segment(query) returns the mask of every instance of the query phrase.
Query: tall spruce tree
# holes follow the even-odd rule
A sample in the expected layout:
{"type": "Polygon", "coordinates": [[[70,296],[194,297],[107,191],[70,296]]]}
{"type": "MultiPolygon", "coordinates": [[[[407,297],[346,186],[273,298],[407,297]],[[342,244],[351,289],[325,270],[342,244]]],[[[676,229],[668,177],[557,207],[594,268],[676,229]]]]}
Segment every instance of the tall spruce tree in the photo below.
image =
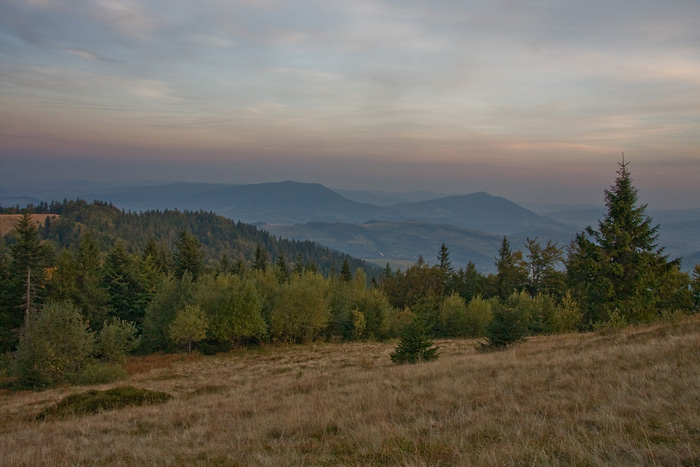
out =
{"type": "Polygon", "coordinates": [[[198,239],[193,235],[183,230],[179,235],[176,244],[176,251],[174,256],[175,272],[176,277],[181,278],[185,272],[189,272],[195,281],[204,273],[204,253],[201,245],[198,239]]]}
{"type": "Polygon", "coordinates": [[[520,291],[524,288],[527,281],[527,271],[525,263],[522,258],[522,252],[518,251],[512,252],[508,239],[504,235],[499,252],[499,256],[495,262],[497,273],[495,277],[495,292],[503,301],[515,291],[520,291]]]}
{"type": "Polygon", "coordinates": [[[645,214],[646,205],[637,206],[637,189],[633,186],[627,162],[619,163],[618,175],[613,186],[605,192],[605,204],[608,212],[595,230],[590,226],[577,235],[570,248],[567,271],[571,288],[577,292],[584,314],[584,318],[589,325],[607,321],[614,313],[627,322],[638,322],[648,320],[658,312],[658,304],[669,301],[669,297],[661,296],[675,291],[662,291],[662,286],[669,276],[679,273],[679,260],[669,262],[657,244],[659,225],[652,225],[652,219],[645,214]]]}

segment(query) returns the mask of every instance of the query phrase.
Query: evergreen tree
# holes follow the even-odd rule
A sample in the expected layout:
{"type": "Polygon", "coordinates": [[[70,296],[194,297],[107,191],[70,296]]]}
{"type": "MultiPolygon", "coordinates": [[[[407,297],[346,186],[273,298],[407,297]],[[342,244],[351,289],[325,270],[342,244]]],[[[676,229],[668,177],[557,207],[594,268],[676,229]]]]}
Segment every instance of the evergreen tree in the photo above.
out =
{"type": "Polygon", "coordinates": [[[347,282],[348,283],[352,281],[353,277],[352,271],[351,271],[348,259],[346,258],[345,258],[342,265],[340,273],[340,278],[343,282],[347,282]]]}
{"type": "Polygon", "coordinates": [[[619,165],[615,184],[605,192],[605,202],[607,213],[596,230],[589,226],[577,235],[570,249],[567,272],[571,287],[576,291],[588,325],[608,320],[615,313],[628,323],[648,320],[659,311],[656,306],[665,301],[670,301],[664,294],[660,285],[671,274],[677,274],[679,267],[679,260],[668,262],[662,248],[657,248],[658,226],[652,226],[652,219],[645,214],[646,205],[637,206],[637,190],[632,184],[628,164],[623,161],[619,165]]]}
{"type": "Polygon", "coordinates": [[[276,273],[278,277],[279,282],[282,283],[287,281],[290,273],[288,265],[284,253],[280,252],[277,262],[276,266],[276,273]]]}
{"type": "Polygon", "coordinates": [[[106,291],[110,314],[123,320],[135,323],[141,327],[147,303],[144,296],[145,290],[140,280],[138,268],[137,259],[128,253],[124,243],[119,239],[106,257],[104,275],[102,284],[106,291]]]}
{"type": "Polygon", "coordinates": [[[266,271],[269,259],[269,252],[265,249],[258,243],[256,247],[255,254],[253,269],[261,271],[266,271]]]}
{"type": "Polygon", "coordinates": [[[30,214],[24,213],[16,225],[17,241],[11,248],[12,256],[11,273],[15,281],[14,287],[15,299],[20,303],[17,303],[24,312],[25,321],[33,311],[37,311],[38,294],[43,285],[45,276],[43,269],[46,265],[44,260],[37,224],[32,221],[30,214]]]}
{"type": "Polygon", "coordinates": [[[76,260],[76,285],[78,289],[78,295],[73,299],[74,303],[80,307],[88,321],[93,326],[97,323],[101,323],[107,313],[105,309],[107,300],[106,291],[102,286],[101,281],[103,276],[102,263],[100,256],[100,250],[91,234],[86,234],[81,239],[76,260]]]}
{"type": "Polygon", "coordinates": [[[510,296],[515,291],[519,291],[523,289],[527,280],[527,271],[520,251],[512,252],[510,248],[510,244],[506,236],[504,236],[499,251],[499,256],[496,260],[497,275],[495,277],[496,294],[503,300],[510,296]]]}
{"type": "Polygon", "coordinates": [[[480,346],[481,350],[502,349],[524,340],[527,331],[526,320],[519,306],[523,295],[527,297],[525,294],[513,293],[508,299],[493,309],[493,318],[490,323],[486,326],[486,335],[487,343],[480,346]]]}
{"type": "Polygon", "coordinates": [[[448,249],[443,242],[438,253],[437,260],[438,258],[438,269],[442,277],[443,287],[443,294],[446,296],[452,292],[451,287],[451,279],[454,273],[449,255],[448,249]]]}
{"type": "Polygon", "coordinates": [[[437,259],[438,259],[438,266],[441,271],[447,276],[453,272],[452,264],[449,255],[448,249],[443,242],[439,251],[437,259]]]}
{"type": "Polygon", "coordinates": [[[176,244],[176,251],[174,256],[175,270],[176,277],[181,278],[185,272],[189,272],[193,280],[197,280],[200,275],[204,272],[204,255],[201,244],[197,238],[183,230],[179,235],[176,244]]]}
{"type": "Polygon", "coordinates": [[[4,289],[1,293],[0,300],[0,352],[14,349],[18,342],[18,332],[20,327],[39,309],[45,294],[46,267],[50,265],[51,253],[49,245],[42,245],[38,230],[37,224],[32,221],[30,214],[24,213],[14,229],[15,241],[9,248],[10,254],[9,258],[3,255],[3,269],[0,273],[3,277],[4,289]]]}
{"type": "Polygon", "coordinates": [[[390,354],[391,361],[398,364],[414,363],[437,360],[439,347],[434,346],[434,342],[430,338],[425,321],[417,316],[413,321],[404,327],[400,335],[400,340],[394,352],[390,354]]]}

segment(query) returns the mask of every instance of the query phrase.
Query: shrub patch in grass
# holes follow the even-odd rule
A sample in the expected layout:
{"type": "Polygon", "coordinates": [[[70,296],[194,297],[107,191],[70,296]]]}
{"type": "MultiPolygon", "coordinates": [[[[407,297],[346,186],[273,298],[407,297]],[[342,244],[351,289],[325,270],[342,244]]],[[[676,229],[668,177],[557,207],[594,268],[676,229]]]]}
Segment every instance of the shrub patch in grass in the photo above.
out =
{"type": "Polygon", "coordinates": [[[58,402],[55,406],[45,410],[38,416],[39,419],[96,413],[108,410],[114,410],[126,407],[163,403],[173,397],[168,393],[136,388],[129,386],[122,386],[103,391],[94,390],[70,395],[58,402]]]}

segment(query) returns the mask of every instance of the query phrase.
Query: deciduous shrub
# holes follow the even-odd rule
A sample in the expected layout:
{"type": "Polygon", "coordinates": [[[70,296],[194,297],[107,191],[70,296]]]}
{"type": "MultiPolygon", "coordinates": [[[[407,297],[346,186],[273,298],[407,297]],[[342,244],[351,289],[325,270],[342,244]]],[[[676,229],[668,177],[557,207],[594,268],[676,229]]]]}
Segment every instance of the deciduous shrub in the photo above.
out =
{"type": "Polygon", "coordinates": [[[26,387],[41,388],[57,384],[66,380],[71,376],[78,375],[93,353],[95,338],[82,318],[80,310],[71,303],[47,303],[40,312],[30,317],[22,331],[15,361],[15,372],[21,385],[26,387]]]}
{"type": "Polygon", "coordinates": [[[104,324],[98,335],[97,344],[97,350],[100,356],[110,362],[123,363],[128,355],[139,345],[139,340],[136,327],[133,323],[116,318],[111,321],[104,324]]]}
{"type": "Polygon", "coordinates": [[[206,337],[207,323],[206,317],[201,309],[198,305],[185,305],[185,307],[178,312],[169,328],[168,334],[173,343],[180,346],[186,345],[188,352],[191,352],[192,344],[204,339],[206,337]]]}
{"type": "Polygon", "coordinates": [[[330,316],[330,311],[327,296],[327,290],[328,284],[322,276],[316,273],[305,272],[300,276],[293,275],[288,283],[281,284],[275,305],[270,314],[270,331],[272,336],[287,342],[308,342],[316,338],[327,326],[330,316]]]}

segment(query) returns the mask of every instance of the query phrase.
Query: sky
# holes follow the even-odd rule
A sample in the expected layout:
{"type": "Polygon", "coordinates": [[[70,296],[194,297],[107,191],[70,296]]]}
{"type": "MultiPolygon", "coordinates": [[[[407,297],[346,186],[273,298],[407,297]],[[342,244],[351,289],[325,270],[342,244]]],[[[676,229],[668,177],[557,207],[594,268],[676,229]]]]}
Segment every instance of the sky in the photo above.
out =
{"type": "Polygon", "coordinates": [[[103,181],[174,181],[252,183],[289,180],[320,183],[333,188],[393,191],[424,190],[455,194],[482,191],[521,202],[601,204],[624,152],[641,200],[654,208],[700,208],[700,0],[539,0],[351,1],[201,0],[196,2],[161,0],[0,0],[0,187],[25,183],[80,179],[103,181]]]}

